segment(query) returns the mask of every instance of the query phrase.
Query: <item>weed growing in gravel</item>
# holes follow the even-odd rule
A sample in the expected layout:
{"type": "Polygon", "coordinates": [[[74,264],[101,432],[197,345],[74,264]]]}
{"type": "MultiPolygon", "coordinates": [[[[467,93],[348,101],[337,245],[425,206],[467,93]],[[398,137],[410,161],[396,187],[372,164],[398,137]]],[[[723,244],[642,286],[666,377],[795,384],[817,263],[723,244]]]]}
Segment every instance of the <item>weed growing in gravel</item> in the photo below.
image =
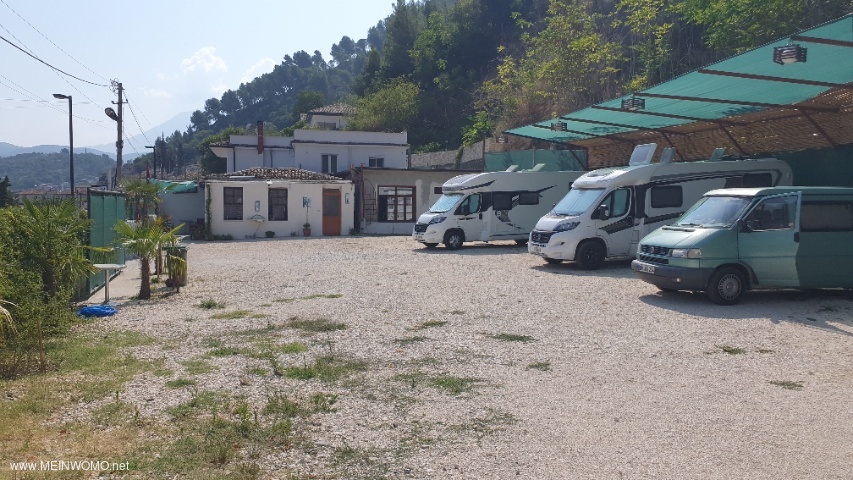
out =
{"type": "Polygon", "coordinates": [[[268,370],[262,367],[260,367],[254,366],[256,367],[251,367],[246,370],[248,374],[254,375],[257,376],[266,376],[269,372],[268,370]]]}
{"type": "Polygon", "coordinates": [[[762,348],[758,348],[757,351],[757,352],[762,354],[775,353],[775,351],[771,349],[762,348]]]}
{"type": "Polygon", "coordinates": [[[430,386],[446,391],[454,395],[459,395],[463,393],[467,393],[472,391],[475,384],[481,381],[480,379],[467,377],[459,377],[447,375],[439,375],[429,379],[430,386]]]}
{"type": "Polygon", "coordinates": [[[224,357],[240,355],[243,352],[239,349],[232,347],[220,347],[209,352],[209,355],[216,357],[224,357]]]}
{"type": "Polygon", "coordinates": [[[539,361],[541,362],[536,362],[528,364],[526,368],[529,370],[549,371],[551,370],[551,366],[550,362],[544,361],[539,361]]]}
{"type": "Polygon", "coordinates": [[[208,373],[214,370],[214,366],[203,360],[189,360],[181,362],[181,364],[185,370],[188,375],[199,375],[208,373]]]}
{"type": "Polygon", "coordinates": [[[380,449],[372,448],[367,449],[355,448],[348,445],[335,448],[334,455],[334,459],[336,466],[346,478],[364,478],[379,479],[386,478],[389,471],[389,465],[379,459],[384,457],[386,452],[380,449]]]}
{"type": "Polygon", "coordinates": [[[358,360],[336,358],[331,356],[318,357],[312,364],[289,367],[285,369],[285,376],[295,379],[306,380],[317,378],[325,382],[334,382],[351,373],[365,370],[367,366],[366,362],[358,360]]]}
{"type": "Polygon", "coordinates": [[[424,341],[428,340],[428,338],[424,336],[410,336],[412,337],[407,337],[395,339],[394,342],[402,346],[405,346],[424,341]]]}
{"type": "Polygon", "coordinates": [[[782,388],[792,390],[800,390],[804,387],[804,383],[800,381],[786,381],[788,380],[781,381],[777,381],[769,381],[770,384],[782,387],[782,388]]]}
{"type": "Polygon", "coordinates": [[[508,426],[515,424],[517,420],[512,414],[488,408],[485,416],[473,418],[467,423],[450,426],[450,429],[462,433],[473,433],[478,440],[503,430],[508,426]]]}
{"type": "Polygon", "coordinates": [[[298,329],[307,332],[317,333],[320,332],[329,332],[346,329],[347,325],[345,323],[333,321],[325,318],[311,319],[301,319],[297,317],[291,317],[286,324],[287,327],[298,329]]]}
{"type": "Polygon", "coordinates": [[[236,319],[240,319],[248,316],[253,313],[248,310],[236,310],[231,312],[226,312],[218,314],[215,314],[210,317],[212,319],[229,319],[227,320],[236,319]]]}
{"type": "Polygon", "coordinates": [[[197,305],[199,308],[206,309],[220,309],[225,308],[226,305],[225,302],[220,302],[210,298],[205,300],[204,300],[197,305]]]}
{"type": "Polygon", "coordinates": [[[196,385],[196,383],[194,380],[185,378],[177,378],[179,379],[171,380],[166,382],[166,386],[170,388],[179,388],[196,385]]]}
{"type": "Polygon", "coordinates": [[[735,355],[747,353],[745,349],[739,347],[735,347],[727,345],[718,345],[718,348],[723,352],[731,355],[735,355]]]}
{"type": "Polygon", "coordinates": [[[415,330],[421,330],[429,328],[439,327],[447,325],[450,322],[446,321],[426,321],[414,327],[415,330]]]}
{"type": "Polygon", "coordinates": [[[305,300],[318,299],[322,298],[329,299],[339,298],[343,296],[340,294],[314,294],[307,296],[299,297],[283,298],[275,299],[274,302],[286,303],[290,303],[299,300],[305,300]]]}
{"type": "Polygon", "coordinates": [[[451,311],[450,314],[455,315],[461,315],[465,314],[465,311],[456,309],[451,311]]]}
{"type": "Polygon", "coordinates": [[[533,337],[525,335],[506,333],[498,333],[500,334],[493,335],[492,338],[497,340],[509,342],[518,342],[527,343],[535,341],[533,337]]]}

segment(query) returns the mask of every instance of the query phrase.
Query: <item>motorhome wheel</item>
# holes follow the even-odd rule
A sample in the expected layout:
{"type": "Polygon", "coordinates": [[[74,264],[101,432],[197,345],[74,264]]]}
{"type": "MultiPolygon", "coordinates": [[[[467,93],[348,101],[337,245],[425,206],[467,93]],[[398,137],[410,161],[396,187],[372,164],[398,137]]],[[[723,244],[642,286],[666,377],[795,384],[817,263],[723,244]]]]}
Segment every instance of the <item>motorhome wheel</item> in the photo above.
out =
{"type": "Polygon", "coordinates": [[[461,231],[457,230],[450,230],[445,236],[444,242],[445,246],[449,249],[454,250],[461,248],[464,241],[464,235],[461,231]]]}
{"type": "Polygon", "coordinates": [[[550,258],[544,258],[545,261],[549,264],[555,265],[558,264],[562,263],[562,260],[558,259],[550,258]]]}
{"type": "Polygon", "coordinates": [[[722,305],[733,305],[739,302],[743,296],[746,286],[745,276],[738,269],[731,267],[723,267],[716,271],[712,276],[709,282],[706,293],[712,302],[722,305]]]}
{"type": "Polygon", "coordinates": [[[595,241],[587,241],[578,247],[575,260],[583,270],[594,270],[599,268],[604,263],[605,253],[604,247],[595,241]]]}
{"type": "Polygon", "coordinates": [[[529,240],[525,239],[518,239],[516,240],[515,241],[516,245],[523,246],[527,244],[529,240]]]}

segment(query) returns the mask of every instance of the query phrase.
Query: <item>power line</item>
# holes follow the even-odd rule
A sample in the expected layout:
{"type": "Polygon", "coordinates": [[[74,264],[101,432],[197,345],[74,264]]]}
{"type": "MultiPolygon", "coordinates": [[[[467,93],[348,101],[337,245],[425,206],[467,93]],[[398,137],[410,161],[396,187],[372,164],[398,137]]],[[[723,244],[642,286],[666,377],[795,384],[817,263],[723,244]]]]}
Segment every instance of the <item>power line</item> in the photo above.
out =
{"type": "Polygon", "coordinates": [[[30,53],[23,48],[15,44],[9,40],[2,36],[0,36],[0,40],[4,41],[10,45],[39,62],[58,72],[82,82],[101,87],[108,87],[108,85],[95,83],[81,78],[66,72],[42,60],[36,56],[30,53]]]}

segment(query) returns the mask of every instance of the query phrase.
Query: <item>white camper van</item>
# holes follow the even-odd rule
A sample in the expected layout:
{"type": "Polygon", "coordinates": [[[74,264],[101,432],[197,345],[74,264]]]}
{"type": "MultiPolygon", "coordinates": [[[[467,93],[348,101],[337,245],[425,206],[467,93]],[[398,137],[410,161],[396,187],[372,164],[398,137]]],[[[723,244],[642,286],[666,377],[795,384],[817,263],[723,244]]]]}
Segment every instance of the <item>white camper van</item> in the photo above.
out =
{"type": "Polygon", "coordinates": [[[643,158],[636,160],[633,154],[629,166],[599,169],[585,174],[576,180],[571,191],[546,215],[539,220],[530,235],[528,246],[529,253],[540,256],[549,264],[575,260],[582,268],[590,270],[600,267],[605,259],[631,258],[635,256],[640,239],[652,231],[681,215],[708,191],[721,188],[786,186],[792,184],[792,171],[786,162],[775,159],[721,161],[671,162],[672,150],[665,151],[660,163],[647,163],[654,151],[655,143],[638,147],[644,147],[643,158]]]}
{"type": "Polygon", "coordinates": [[[460,175],[449,179],[442,187],[442,195],[431,208],[420,216],[414,228],[412,238],[432,249],[442,242],[448,249],[459,249],[465,241],[515,240],[519,244],[525,243],[536,221],[569,191],[573,182],[585,172],[577,171],[544,172],[540,171],[503,171],[460,175]]]}

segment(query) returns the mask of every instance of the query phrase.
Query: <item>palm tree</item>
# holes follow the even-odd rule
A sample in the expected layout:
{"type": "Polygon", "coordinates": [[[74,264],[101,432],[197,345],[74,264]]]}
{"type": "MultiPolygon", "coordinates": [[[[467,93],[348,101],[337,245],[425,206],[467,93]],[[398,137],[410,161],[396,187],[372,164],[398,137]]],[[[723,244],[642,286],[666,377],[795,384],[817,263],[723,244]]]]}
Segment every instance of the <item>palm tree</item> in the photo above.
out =
{"type": "Polygon", "coordinates": [[[149,182],[148,179],[137,178],[133,178],[122,181],[122,186],[125,192],[136,205],[140,212],[139,216],[147,222],[150,208],[155,204],[161,201],[159,196],[160,186],[156,183],[149,182]]]}
{"type": "Polygon", "coordinates": [[[129,222],[119,221],[115,226],[118,241],[122,243],[128,252],[140,258],[140,271],[141,283],[138,298],[146,300],[151,298],[150,275],[151,277],[150,264],[151,260],[162,246],[172,243],[176,243],[177,232],[183,225],[177,227],[169,231],[163,231],[161,217],[152,222],[129,222]]]}

